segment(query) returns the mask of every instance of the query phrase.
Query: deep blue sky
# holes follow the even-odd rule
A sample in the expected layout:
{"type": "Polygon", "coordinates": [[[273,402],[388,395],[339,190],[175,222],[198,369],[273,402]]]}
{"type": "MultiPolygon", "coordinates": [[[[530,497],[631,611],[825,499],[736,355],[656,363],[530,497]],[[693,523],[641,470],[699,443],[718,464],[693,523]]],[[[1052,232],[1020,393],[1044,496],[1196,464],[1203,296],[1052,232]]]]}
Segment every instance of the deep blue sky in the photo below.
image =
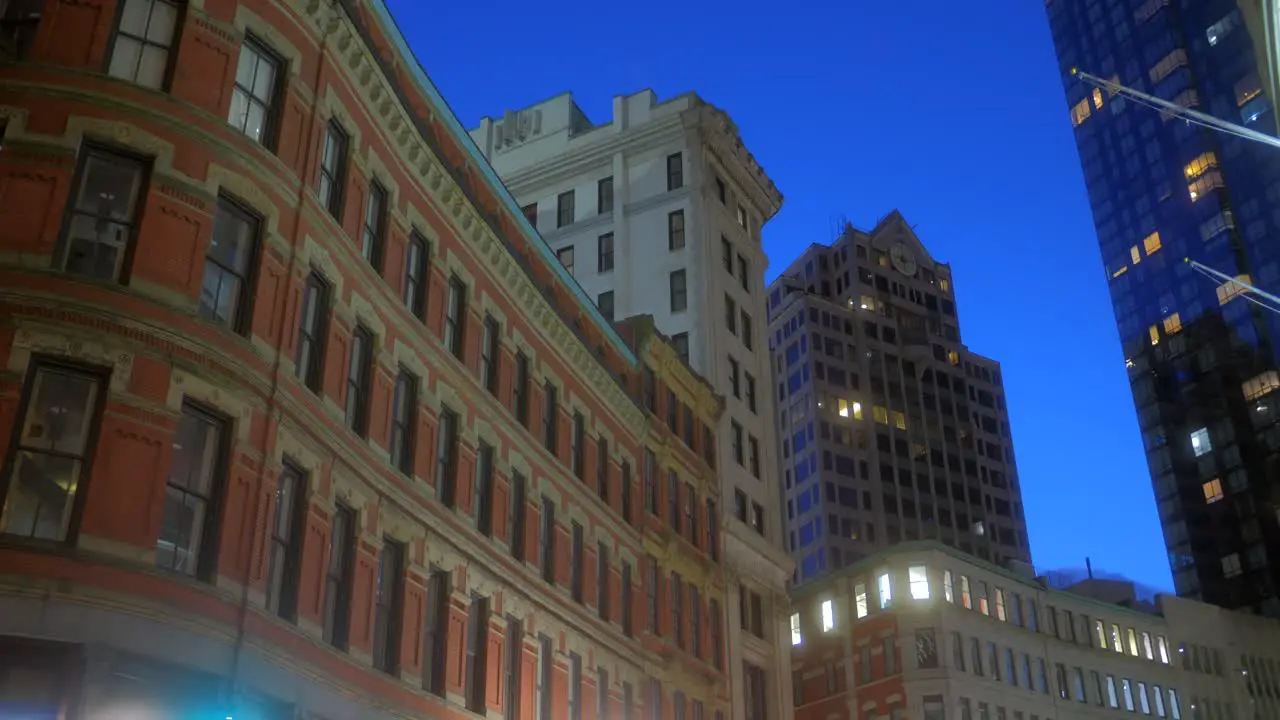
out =
{"type": "Polygon", "coordinates": [[[465,126],[570,90],[593,121],[609,120],[612,96],[651,88],[663,99],[692,89],[731,114],[754,155],[787,197],[783,210],[763,231],[772,277],[809,243],[831,241],[832,219],[840,214],[866,229],[894,208],[900,209],[936,259],[952,263],[964,341],[971,349],[1002,362],[1034,559],[1038,567],[1080,567],[1088,555],[1096,567],[1166,588],[1171,587],[1157,516],[1043,5],[1038,2],[996,1],[838,2],[793,6],[706,0],[560,6],[511,2],[453,3],[387,0],[418,57],[465,126]]]}

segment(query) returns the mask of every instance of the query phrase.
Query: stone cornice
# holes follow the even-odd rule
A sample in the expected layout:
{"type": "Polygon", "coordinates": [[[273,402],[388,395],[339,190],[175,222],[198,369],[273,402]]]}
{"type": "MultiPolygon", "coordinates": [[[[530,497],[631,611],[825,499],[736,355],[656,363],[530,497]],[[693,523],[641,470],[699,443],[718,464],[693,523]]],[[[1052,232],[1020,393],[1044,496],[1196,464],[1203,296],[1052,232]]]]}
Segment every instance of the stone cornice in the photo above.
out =
{"type": "Polygon", "coordinates": [[[484,214],[475,206],[418,128],[418,120],[432,124],[438,114],[451,112],[447,109],[415,107],[423,117],[416,117],[405,108],[397,94],[398,88],[387,77],[357,24],[342,9],[321,0],[289,0],[290,6],[306,20],[317,35],[328,36],[333,51],[341,63],[340,69],[362,101],[366,112],[383,127],[396,159],[407,166],[407,174],[417,182],[418,190],[432,199],[459,239],[484,260],[481,264],[508,293],[515,306],[527,309],[527,313],[549,345],[599,393],[603,405],[616,412],[622,425],[632,428],[642,427],[643,414],[614,378],[548,300],[494,232],[484,214]]]}
{"type": "Polygon", "coordinates": [[[762,220],[767,223],[782,207],[783,197],[743,145],[732,122],[725,113],[705,103],[701,103],[685,115],[684,123],[686,129],[696,133],[708,150],[733,177],[733,182],[747,194],[763,216],[762,220]],[[753,166],[758,172],[751,172],[753,166]]]}

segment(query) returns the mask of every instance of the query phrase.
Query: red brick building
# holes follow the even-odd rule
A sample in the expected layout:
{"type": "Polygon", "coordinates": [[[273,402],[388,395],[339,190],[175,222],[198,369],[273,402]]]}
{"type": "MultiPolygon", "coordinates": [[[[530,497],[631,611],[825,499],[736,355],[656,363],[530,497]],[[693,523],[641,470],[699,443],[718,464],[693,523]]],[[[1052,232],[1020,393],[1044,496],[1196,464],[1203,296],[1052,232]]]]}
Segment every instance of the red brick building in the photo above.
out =
{"type": "Polygon", "coordinates": [[[730,702],[723,653],[723,586],[712,434],[721,404],[642,317],[611,329],[536,235],[414,60],[380,0],[10,0],[0,3],[0,626],[0,714],[19,708],[38,717],[151,718],[360,718],[489,716],[506,720],[720,719],[730,702]]]}

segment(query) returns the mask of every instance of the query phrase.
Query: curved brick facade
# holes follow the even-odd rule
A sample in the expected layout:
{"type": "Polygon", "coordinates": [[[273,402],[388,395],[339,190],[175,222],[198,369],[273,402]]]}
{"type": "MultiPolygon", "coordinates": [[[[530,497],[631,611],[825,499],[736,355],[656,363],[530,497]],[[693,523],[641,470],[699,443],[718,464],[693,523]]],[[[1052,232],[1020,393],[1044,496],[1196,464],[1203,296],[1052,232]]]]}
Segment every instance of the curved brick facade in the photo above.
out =
{"type": "Polygon", "coordinates": [[[707,446],[721,403],[642,318],[617,335],[564,276],[416,66],[377,0],[48,0],[8,2],[0,40],[0,440],[0,705],[62,707],[70,717],[427,717],[716,719],[729,708],[722,650],[724,596],[713,449],[707,446]]]}

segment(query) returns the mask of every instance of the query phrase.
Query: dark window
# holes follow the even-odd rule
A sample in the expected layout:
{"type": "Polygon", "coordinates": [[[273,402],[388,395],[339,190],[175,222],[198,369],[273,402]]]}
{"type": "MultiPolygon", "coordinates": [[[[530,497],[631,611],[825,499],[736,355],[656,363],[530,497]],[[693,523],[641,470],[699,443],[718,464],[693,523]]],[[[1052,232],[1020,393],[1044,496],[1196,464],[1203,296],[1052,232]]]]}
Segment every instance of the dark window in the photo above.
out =
{"type": "Polygon", "coordinates": [[[476,528],[484,537],[490,537],[492,532],[494,469],[494,451],[493,447],[482,441],[477,454],[476,477],[476,528]]]}
{"type": "Polygon", "coordinates": [[[441,697],[445,696],[448,647],[449,597],[452,591],[450,577],[447,571],[433,568],[429,574],[426,593],[426,612],[423,635],[424,641],[422,686],[424,690],[441,697]]]}
{"type": "Polygon", "coordinates": [[[685,364],[689,364],[689,336],[687,332],[682,332],[672,336],[671,343],[678,356],[685,364]]]}
{"type": "Polygon", "coordinates": [[[732,243],[727,237],[722,235],[721,240],[722,266],[732,276],[734,268],[733,260],[734,256],[732,243]]]}
{"type": "MultiPolygon", "coordinates": [[[[599,720],[604,720],[610,714],[609,701],[610,685],[611,685],[609,673],[605,667],[601,666],[598,669],[595,716],[599,720]]],[[[624,718],[620,720],[630,720],[630,718],[624,718]]]]}
{"type": "Polygon", "coordinates": [[[184,404],[176,435],[172,463],[168,479],[157,546],[156,562],[159,567],[210,581],[214,577],[217,548],[218,504],[221,498],[226,470],[224,459],[227,447],[228,422],[190,404],[184,404]]]}
{"type": "Polygon", "coordinates": [[[381,273],[384,247],[385,231],[387,220],[388,196],[384,187],[376,181],[371,181],[366,202],[362,231],[361,252],[363,257],[377,272],[381,273]]]}
{"type": "Polygon", "coordinates": [[[415,447],[414,443],[417,412],[419,383],[417,377],[402,368],[397,377],[394,390],[390,444],[390,456],[392,464],[404,474],[412,476],[414,471],[415,447]]]}
{"type": "Polygon", "coordinates": [[[466,709],[484,715],[486,703],[487,657],[490,613],[489,599],[473,594],[469,611],[466,643],[465,694],[466,709]]]}
{"type": "Polygon", "coordinates": [[[645,510],[654,515],[658,515],[658,491],[656,478],[658,470],[658,460],[652,450],[646,449],[645,454],[643,486],[645,510]]]}
{"type": "Polygon", "coordinates": [[[624,681],[622,684],[622,691],[623,697],[622,720],[634,720],[634,708],[633,687],[631,683],[624,681]]]}
{"type": "Polygon", "coordinates": [[[719,543],[718,539],[719,531],[719,524],[717,504],[713,498],[706,499],[706,538],[707,550],[710,556],[713,561],[718,561],[719,557],[719,543]]]}
{"type": "Polygon", "coordinates": [[[466,308],[466,287],[458,276],[452,276],[449,280],[447,291],[443,342],[447,350],[457,358],[462,359],[464,351],[465,316],[466,308]]]}
{"type": "Polygon", "coordinates": [[[334,118],[327,123],[317,182],[317,194],[321,205],[337,220],[341,221],[346,182],[348,149],[349,141],[347,133],[334,118]]]}
{"type": "Polygon", "coordinates": [[[570,652],[569,657],[568,719],[569,720],[582,720],[583,711],[582,702],[582,664],[581,657],[575,652],[570,652]]]}
{"type": "Polygon", "coordinates": [[[181,13],[180,5],[170,0],[127,0],[123,5],[113,41],[108,73],[113,76],[157,90],[165,88],[170,64],[171,52],[181,13]]]}
{"type": "Polygon", "coordinates": [[[725,204],[727,200],[727,189],[726,185],[722,179],[716,176],[715,183],[716,181],[717,197],[722,204],[725,204]]]}
{"type": "MultiPolygon", "coordinates": [[[[74,540],[80,493],[93,461],[93,449],[100,421],[105,384],[103,374],[75,369],[43,361],[32,362],[16,419],[17,424],[0,480],[0,535],[59,542],[74,540]]],[[[175,459],[198,463],[203,457],[175,448],[175,459]]],[[[207,483],[212,475],[207,474],[197,479],[207,483]]],[[[204,512],[193,505],[188,512],[204,512]]],[[[180,430],[187,425],[185,411],[180,430]]],[[[204,438],[192,432],[196,441],[204,438]]]]}
{"type": "Polygon", "coordinates": [[[598,236],[598,272],[602,273],[611,272],[614,268],[614,234],[611,232],[598,236]]]}
{"type": "Polygon", "coordinates": [[[685,649],[684,604],[684,597],[682,577],[673,570],[670,576],[670,620],[677,646],[681,649],[685,649]]]}
{"type": "Polygon", "coordinates": [[[537,223],[538,208],[537,203],[532,203],[521,208],[521,211],[530,225],[536,229],[537,223]]]}
{"type": "Polygon", "coordinates": [[[498,391],[498,385],[500,358],[500,346],[501,330],[497,320],[491,316],[486,315],[483,326],[480,373],[482,384],[491,394],[496,395],[498,391]]]}
{"type": "Polygon", "coordinates": [[[585,446],[586,442],[585,433],[585,418],[581,413],[575,411],[573,417],[571,440],[571,470],[578,479],[585,480],[585,446]]]}
{"type": "Polygon", "coordinates": [[[624,522],[631,524],[633,523],[633,511],[631,495],[632,487],[631,467],[629,462],[625,460],[621,462],[621,480],[620,485],[621,511],[624,522]]]}
{"type": "Polygon", "coordinates": [[[655,678],[648,679],[648,697],[646,701],[649,716],[649,720],[662,720],[662,689],[661,682],[655,678]]]}
{"type": "Polygon", "coordinates": [[[438,499],[441,504],[452,509],[455,503],[458,443],[458,415],[450,409],[444,406],[439,415],[439,425],[437,432],[435,485],[438,499]]]}
{"type": "Polygon", "coordinates": [[[669,278],[669,303],[671,312],[680,312],[686,310],[688,301],[686,278],[686,271],[682,269],[671,272],[669,278]]]}
{"type": "Polygon", "coordinates": [[[373,664],[375,668],[392,675],[398,675],[399,665],[400,621],[403,602],[402,593],[403,589],[402,576],[404,568],[404,558],[403,545],[387,538],[379,555],[375,604],[373,651],[373,664]]]}
{"type": "Polygon", "coordinates": [[[353,586],[353,576],[355,545],[356,517],[353,510],[339,503],[335,509],[331,529],[328,567],[326,571],[323,624],[325,640],[338,649],[346,651],[349,637],[351,597],[353,586]]]}
{"type": "Polygon", "coordinates": [[[609,498],[609,468],[610,464],[609,447],[608,441],[602,436],[597,439],[597,494],[607,505],[609,498]]]}
{"type": "Polygon", "coordinates": [[[615,295],[613,290],[600,293],[597,298],[597,306],[605,320],[609,322],[614,322],[615,316],[615,295]]]}
{"type": "Polygon", "coordinates": [[[673,468],[668,471],[668,478],[667,499],[669,524],[676,533],[680,534],[681,528],[680,499],[680,480],[677,473],[673,468]]]}
{"type": "Polygon", "coordinates": [[[372,333],[363,326],[358,324],[352,334],[347,378],[346,383],[345,422],[347,427],[363,438],[367,435],[370,408],[369,399],[372,372],[373,338],[372,333]]]}
{"type": "Polygon", "coordinates": [[[284,64],[278,56],[253,37],[248,35],[243,42],[237,65],[228,121],[238,130],[256,142],[266,145],[271,145],[280,96],[279,85],[284,64]]]}
{"type": "Polygon", "coordinates": [[[696,657],[701,657],[702,653],[701,630],[701,600],[697,586],[691,583],[688,586],[691,647],[691,652],[696,657]]]}
{"type": "Polygon", "coordinates": [[[510,516],[510,545],[511,555],[523,562],[525,558],[526,506],[527,498],[527,482],[524,476],[517,472],[513,472],[511,480],[511,497],[509,510],[510,516]]]}
{"type": "Polygon", "coordinates": [[[557,388],[548,381],[545,385],[543,415],[543,438],[544,446],[553,456],[557,456],[558,434],[558,401],[557,388]]]}
{"type": "Polygon", "coordinates": [[[502,686],[504,691],[503,704],[503,720],[520,720],[522,695],[521,690],[521,680],[524,650],[523,620],[509,615],[506,620],[505,651],[503,670],[504,676],[502,686]]]}
{"type": "Polygon", "coordinates": [[[545,635],[539,635],[539,641],[536,698],[538,713],[538,720],[554,720],[552,713],[552,681],[554,666],[552,639],[545,635]]]}
{"type": "Polygon", "coordinates": [[[260,224],[259,219],[228,199],[220,198],[214,221],[214,228],[207,252],[199,303],[199,316],[233,331],[246,332],[251,304],[251,275],[256,258],[260,224]]]}
{"type": "Polygon", "coordinates": [[[555,531],[555,506],[550,498],[544,497],[542,501],[541,526],[539,536],[539,560],[543,579],[547,582],[555,584],[555,544],[556,540],[555,531]]]}
{"type": "Polygon", "coordinates": [[[681,153],[675,153],[668,156],[666,164],[667,170],[667,183],[668,191],[672,191],[683,187],[683,165],[681,153]]]}
{"type": "Polygon", "coordinates": [[[749,264],[744,256],[738,255],[737,259],[738,263],[739,277],[741,286],[744,291],[750,292],[750,281],[749,264]]]}
{"type": "Polygon", "coordinates": [[[425,315],[428,286],[430,255],[430,245],[424,236],[414,231],[410,236],[406,252],[403,298],[405,305],[414,316],[423,319],[425,315]]]}
{"type": "Polygon", "coordinates": [[[530,397],[529,399],[530,372],[529,359],[523,352],[518,352],[515,358],[515,375],[513,385],[513,408],[517,419],[523,427],[527,428],[529,420],[530,397]]]}
{"type": "Polygon", "coordinates": [[[557,198],[557,228],[562,228],[574,223],[575,217],[575,192],[571,190],[560,194],[557,198]]]}
{"type": "Polygon", "coordinates": [[[607,622],[610,618],[609,597],[609,575],[610,571],[608,547],[602,542],[597,545],[597,574],[596,593],[598,616],[607,622]]]}
{"type": "Polygon", "coordinates": [[[302,470],[286,460],[277,482],[272,526],[270,538],[268,579],[266,590],[266,604],[268,611],[289,622],[296,622],[302,540],[306,516],[306,477],[302,470]]]}
{"type": "Polygon", "coordinates": [[[582,603],[584,599],[583,579],[584,575],[584,529],[578,522],[571,522],[571,576],[570,581],[571,597],[575,602],[582,603]]]}
{"type": "Polygon", "coordinates": [[[709,605],[710,640],[714,665],[718,670],[722,670],[724,665],[723,648],[723,622],[719,602],[711,598],[709,605]]]}
{"type": "Polygon", "coordinates": [[[697,517],[698,503],[694,486],[690,483],[685,483],[684,506],[685,533],[690,543],[696,547],[700,539],[697,524],[697,517]]]}
{"type": "Polygon", "coordinates": [[[80,161],[57,263],[59,269],[71,274],[104,281],[123,281],[126,275],[125,266],[130,253],[142,202],[148,167],[146,161],[87,146],[81,149],[80,161]]]}
{"type": "Polygon", "coordinates": [[[658,599],[660,590],[661,576],[656,558],[652,556],[646,556],[647,569],[646,596],[646,615],[647,629],[651,634],[660,635],[659,614],[659,606],[658,599]]]}
{"type": "Polygon", "coordinates": [[[668,240],[669,250],[673,251],[684,248],[685,244],[685,218],[683,210],[677,210],[669,213],[668,218],[668,240]]]}
{"type": "Polygon", "coordinates": [[[620,606],[622,631],[626,637],[633,637],[632,589],[631,564],[623,560],[622,565],[620,587],[621,591],[620,606]]]}
{"type": "Polygon", "coordinates": [[[313,271],[309,275],[303,290],[302,305],[300,313],[298,341],[295,360],[295,375],[307,387],[316,393],[322,389],[324,358],[329,310],[330,285],[322,276],[313,271]]]}
{"type": "Polygon", "coordinates": [[[599,214],[613,212],[614,196],[613,177],[611,176],[598,181],[598,187],[597,210],[599,214]]]}

